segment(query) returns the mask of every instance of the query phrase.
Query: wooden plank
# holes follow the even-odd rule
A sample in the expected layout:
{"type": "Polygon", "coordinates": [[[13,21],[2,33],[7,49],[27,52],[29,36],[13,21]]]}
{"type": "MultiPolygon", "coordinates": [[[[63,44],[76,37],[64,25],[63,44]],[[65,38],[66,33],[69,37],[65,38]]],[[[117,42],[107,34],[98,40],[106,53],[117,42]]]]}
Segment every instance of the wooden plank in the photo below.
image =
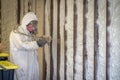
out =
{"type": "Polygon", "coordinates": [[[25,14],[25,1],[23,0],[22,5],[23,3],[23,17],[25,14]]]}
{"type": "Polygon", "coordinates": [[[65,29],[66,24],[67,20],[66,18],[67,16],[67,0],[65,0],[65,19],[64,32],[65,45],[65,52],[64,57],[65,55],[64,60],[64,64],[65,62],[64,68],[65,66],[64,74],[65,72],[64,79],[67,80],[67,67],[66,62],[67,64],[67,58],[66,54],[67,50],[67,43],[66,45],[67,37],[67,31],[65,29]]]}
{"type": "Polygon", "coordinates": [[[32,2],[32,10],[35,14],[36,10],[35,12],[36,8],[36,0],[31,0],[32,2]]]}
{"type": "Polygon", "coordinates": [[[76,47],[77,45],[76,49],[75,62],[75,75],[74,80],[82,80],[83,78],[83,0],[76,0],[75,5],[76,3],[77,13],[76,12],[77,16],[75,19],[77,18],[77,29],[76,32],[77,34],[76,47]]]}
{"type": "Polygon", "coordinates": [[[31,0],[29,0],[28,3],[28,11],[29,13],[32,9],[32,5],[31,0]]]}
{"type": "Polygon", "coordinates": [[[17,0],[17,24],[20,25],[20,18],[21,8],[21,4],[20,0],[17,0]]]}
{"type": "Polygon", "coordinates": [[[78,28],[77,23],[78,20],[77,15],[78,17],[77,12],[77,7],[76,0],[74,0],[74,4],[73,7],[74,5],[73,10],[74,8],[73,12],[74,10],[73,17],[73,27],[74,25],[73,32],[73,52],[74,50],[73,55],[73,79],[75,79],[75,72],[76,74],[75,66],[76,68],[75,61],[76,57],[77,43],[77,26],[78,28]]]}
{"type": "Polygon", "coordinates": [[[24,0],[20,0],[21,7],[20,10],[21,8],[20,13],[20,21],[21,21],[24,15],[24,8],[23,10],[24,6],[24,0]]]}
{"type": "Polygon", "coordinates": [[[87,20],[86,25],[87,23],[86,27],[87,26],[86,30],[87,28],[86,34],[87,38],[86,39],[86,43],[87,55],[88,59],[87,57],[87,63],[86,70],[87,68],[86,73],[86,79],[89,80],[94,80],[94,0],[90,0],[89,2],[88,0],[88,11],[86,15],[87,20]]]}
{"type": "Polygon", "coordinates": [[[65,62],[65,55],[64,57],[65,53],[65,41],[64,36],[65,32],[64,34],[65,20],[65,0],[61,0],[60,5],[60,44],[61,42],[60,50],[60,73],[59,71],[60,75],[60,80],[65,80],[64,76],[65,78],[65,71],[64,73],[65,67],[64,68],[65,62]]]}
{"type": "Polygon", "coordinates": [[[57,30],[57,80],[60,80],[60,76],[59,72],[60,68],[60,48],[61,44],[60,39],[60,0],[57,0],[57,16],[58,14],[57,19],[57,27],[58,25],[57,30]]]}
{"type": "Polygon", "coordinates": [[[36,13],[37,4],[37,0],[34,0],[33,4],[34,2],[34,12],[36,13]]]}
{"type": "MultiPolygon", "coordinates": [[[[53,12],[53,0],[51,0],[51,2],[50,9],[51,7],[50,14],[50,21],[51,19],[50,24],[51,22],[50,26],[51,26],[50,32],[51,38],[53,37],[53,23],[54,25],[53,20],[53,15],[54,17],[53,12]]],[[[50,61],[51,65],[50,66],[50,80],[53,80],[53,62],[52,49],[52,45],[53,39],[50,44],[51,48],[50,46],[50,56],[51,54],[50,61]]]]}
{"type": "MultiPolygon", "coordinates": [[[[47,64],[46,66],[45,55],[45,48],[43,46],[43,80],[46,80],[46,76],[47,72],[46,73],[47,70],[46,68],[47,64]]],[[[45,17],[46,19],[45,14],[45,10],[46,4],[46,0],[44,0],[43,3],[43,35],[45,35],[45,26],[44,28],[45,24],[45,17]]]]}
{"type": "Polygon", "coordinates": [[[24,10],[25,14],[28,12],[28,4],[29,0],[25,0],[24,2],[25,6],[25,12],[24,10]]]}
{"type": "MultiPolygon", "coordinates": [[[[46,36],[50,36],[50,5],[51,1],[50,0],[46,0],[45,9],[45,34],[46,36]]],[[[49,45],[45,45],[45,52],[44,50],[45,54],[45,59],[47,66],[47,68],[46,73],[47,71],[46,76],[46,80],[50,80],[50,64],[51,66],[50,61],[50,46],[49,45]]]]}
{"type": "Polygon", "coordinates": [[[97,80],[98,72],[98,63],[99,65],[98,61],[99,57],[98,59],[99,53],[99,44],[98,46],[99,42],[98,44],[99,38],[99,26],[97,22],[98,16],[98,0],[94,0],[94,80],[97,80]]]}
{"type": "Polygon", "coordinates": [[[106,80],[106,27],[105,29],[106,25],[106,1],[104,0],[98,0],[98,15],[97,13],[98,17],[97,23],[98,25],[99,30],[98,28],[99,36],[98,45],[99,45],[98,60],[97,76],[95,77],[97,77],[96,80],[98,79],[101,80],[106,80]]]}
{"type": "Polygon", "coordinates": [[[73,54],[74,56],[73,52],[74,54],[73,47],[73,11],[74,13],[73,8],[74,0],[67,0],[67,13],[66,20],[67,18],[65,28],[67,34],[66,37],[67,40],[66,43],[67,48],[66,53],[66,61],[67,59],[66,68],[66,79],[69,80],[73,80],[73,73],[74,75],[73,70],[73,54]]]}
{"type": "Polygon", "coordinates": [[[52,32],[53,38],[51,39],[55,42],[52,42],[52,49],[53,63],[53,68],[54,66],[53,72],[54,70],[53,75],[53,80],[57,80],[57,31],[58,25],[56,24],[58,24],[57,20],[58,16],[58,13],[57,8],[58,10],[57,5],[57,0],[53,0],[53,16],[54,14],[53,21],[53,34],[52,32]]]}
{"type": "Polygon", "coordinates": [[[110,80],[110,32],[108,30],[110,27],[111,20],[110,13],[110,8],[109,10],[110,6],[109,0],[106,0],[106,80],[110,80]]]}
{"type": "Polygon", "coordinates": [[[83,8],[83,80],[86,80],[87,70],[87,58],[88,60],[87,51],[86,43],[88,43],[86,41],[87,37],[86,33],[87,29],[87,22],[86,24],[87,20],[86,15],[88,10],[88,6],[87,8],[88,4],[87,0],[83,0],[83,5],[84,3],[83,8]]]}

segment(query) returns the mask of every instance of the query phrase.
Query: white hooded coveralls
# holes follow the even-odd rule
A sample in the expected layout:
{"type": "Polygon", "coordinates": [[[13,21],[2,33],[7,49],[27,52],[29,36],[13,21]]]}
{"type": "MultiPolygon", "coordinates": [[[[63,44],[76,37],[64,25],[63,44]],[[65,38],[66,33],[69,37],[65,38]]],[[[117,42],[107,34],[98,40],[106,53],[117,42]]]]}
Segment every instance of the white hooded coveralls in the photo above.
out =
{"type": "Polygon", "coordinates": [[[32,40],[32,36],[25,36],[28,35],[29,35],[31,34],[27,31],[26,26],[27,24],[33,20],[38,20],[36,16],[33,12],[30,12],[26,14],[23,18],[21,24],[18,28],[17,30],[11,32],[10,35],[10,59],[14,64],[18,65],[19,68],[16,70],[15,71],[15,78],[16,76],[15,80],[39,80],[39,73],[38,58],[38,51],[37,53],[38,46],[36,41],[32,40]],[[23,34],[22,34],[20,33],[25,33],[23,34]],[[26,34],[27,35],[23,35],[25,34],[26,34]]]}

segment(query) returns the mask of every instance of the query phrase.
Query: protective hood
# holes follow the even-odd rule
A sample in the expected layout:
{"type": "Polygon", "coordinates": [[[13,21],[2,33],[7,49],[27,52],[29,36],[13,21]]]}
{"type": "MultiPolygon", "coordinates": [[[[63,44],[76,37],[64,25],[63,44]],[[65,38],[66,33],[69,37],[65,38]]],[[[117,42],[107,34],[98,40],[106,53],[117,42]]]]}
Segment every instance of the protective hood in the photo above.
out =
{"type": "Polygon", "coordinates": [[[22,31],[26,34],[30,34],[26,27],[30,22],[34,20],[38,21],[37,17],[36,17],[35,13],[31,12],[28,12],[23,18],[21,22],[21,26],[20,27],[24,30],[22,31]]]}

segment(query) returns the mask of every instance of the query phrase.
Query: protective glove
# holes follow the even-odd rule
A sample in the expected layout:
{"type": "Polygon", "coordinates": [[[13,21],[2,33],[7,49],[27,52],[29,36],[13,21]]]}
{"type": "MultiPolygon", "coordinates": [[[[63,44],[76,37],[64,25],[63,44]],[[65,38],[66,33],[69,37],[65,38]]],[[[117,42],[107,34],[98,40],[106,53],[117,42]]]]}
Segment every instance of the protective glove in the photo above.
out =
{"type": "Polygon", "coordinates": [[[49,36],[42,36],[43,39],[46,40],[48,45],[49,45],[51,41],[51,37],[49,36]]]}
{"type": "Polygon", "coordinates": [[[39,47],[43,47],[47,42],[47,41],[43,39],[39,39],[38,38],[37,43],[39,47]]]}

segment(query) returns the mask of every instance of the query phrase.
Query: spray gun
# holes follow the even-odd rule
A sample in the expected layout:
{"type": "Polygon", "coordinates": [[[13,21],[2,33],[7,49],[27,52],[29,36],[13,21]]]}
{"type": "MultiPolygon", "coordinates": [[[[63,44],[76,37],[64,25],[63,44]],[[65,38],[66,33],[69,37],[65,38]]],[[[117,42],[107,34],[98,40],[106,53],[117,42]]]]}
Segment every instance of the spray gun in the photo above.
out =
{"type": "Polygon", "coordinates": [[[51,37],[49,36],[43,36],[39,37],[39,39],[44,40],[46,41],[48,45],[49,45],[51,41],[51,37]]]}
{"type": "Polygon", "coordinates": [[[45,35],[39,37],[35,36],[34,39],[35,40],[36,40],[38,44],[41,44],[39,45],[44,46],[47,42],[48,46],[49,44],[50,46],[51,38],[50,36],[43,36],[45,35]]]}

